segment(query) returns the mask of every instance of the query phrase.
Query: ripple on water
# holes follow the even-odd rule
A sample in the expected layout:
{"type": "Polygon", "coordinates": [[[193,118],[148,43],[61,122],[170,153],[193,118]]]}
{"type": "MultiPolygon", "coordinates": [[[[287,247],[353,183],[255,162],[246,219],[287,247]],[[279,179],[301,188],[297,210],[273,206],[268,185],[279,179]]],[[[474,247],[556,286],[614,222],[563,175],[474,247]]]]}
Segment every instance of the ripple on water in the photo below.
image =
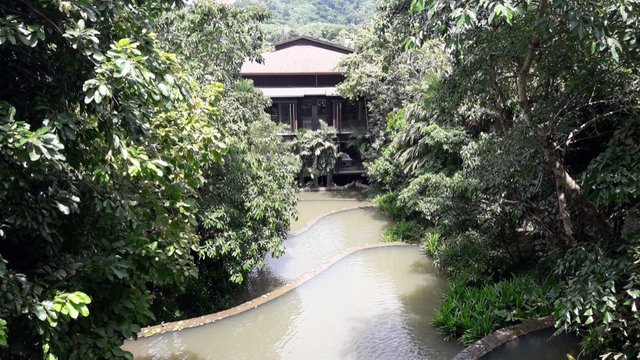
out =
{"type": "Polygon", "coordinates": [[[293,291],[256,309],[205,326],[126,343],[125,348],[133,352],[137,359],[396,359],[450,359],[461,349],[457,344],[445,341],[430,324],[445,284],[435,275],[435,270],[427,258],[415,247],[389,247],[362,251],[348,257],[293,291]]]}
{"type": "Polygon", "coordinates": [[[344,209],[353,208],[371,205],[362,192],[353,191],[341,192],[304,192],[299,194],[297,207],[298,213],[297,219],[293,220],[291,224],[291,233],[297,233],[309,225],[319,217],[330,213],[344,209]]]}
{"type": "Polygon", "coordinates": [[[237,295],[235,304],[239,304],[271,291],[295,279],[320,265],[325,261],[332,258],[348,249],[379,243],[384,231],[391,223],[389,218],[380,214],[376,209],[370,208],[366,209],[355,209],[324,217],[303,233],[289,238],[285,242],[286,252],[278,259],[268,258],[265,270],[252,272],[248,277],[243,291],[237,295]]]}

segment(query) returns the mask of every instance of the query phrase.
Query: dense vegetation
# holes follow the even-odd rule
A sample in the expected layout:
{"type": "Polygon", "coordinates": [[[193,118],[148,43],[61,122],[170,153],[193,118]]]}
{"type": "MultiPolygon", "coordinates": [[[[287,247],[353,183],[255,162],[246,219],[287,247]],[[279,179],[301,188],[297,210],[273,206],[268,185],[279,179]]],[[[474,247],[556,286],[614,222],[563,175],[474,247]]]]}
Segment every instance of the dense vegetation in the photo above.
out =
{"type": "Polygon", "coordinates": [[[238,67],[246,57],[255,57],[262,45],[254,24],[264,18],[263,12],[216,6],[206,2],[178,11],[165,1],[132,1],[104,2],[35,0],[13,0],[0,3],[0,173],[0,346],[3,359],[102,359],[131,357],[119,349],[124,339],[135,335],[140,326],[156,321],[152,309],[164,319],[207,310],[223,301],[225,286],[238,281],[269,252],[279,253],[295,201],[293,183],[299,166],[263,110],[268,101],[249,84],[237,79],[238,67]],[[174,32],[196,28],[202,31],[185,41],[174,32]],[[181,301],[189,296],[206,302],[181,301]]]}
{"type": "Polygon", "coordinates": [[[207,166],[203,175],[209,181],[198,189],[198,209],[199,221],[197,231],[201,241],[196,250],[199,256],[196,262],[201,274],[180,285],[156,290],[159,300],[153,306],[160,320],[172,320],[202,315],[228,307],[231,303],[230,295],[249,271],[264,266],[264,254],[279,255],[282,251],[282,241],[286,236],[295,205],[294,182],[300,165],[297,157],[292,154],[293,146],[278,135],[279,130],[264,111],[270,103],[249,81],[240,79],[238,70],[246,59],[259,59],[264,37],[258,25],[269,17],[265,11],[258,8],[243,9],[218,5],[211,1],[200,1],[194,6],[166,14],[155,23],[160,46],[185,57],[184,65],[195,78],[202,82],[221,82],[226,85],[219,106],[220,118],[219,123],[228,138],[224,163],[207,166]]]}
{"type": "MultiPolygon", "coordinates": [[[[371,1],[261,1],[275,16],[270,28],[261,26],[271,15],[257,7],[230,7],[203,0],[185,8],[180,1],[11,0],[0,3],[0,228],[0,347],[2,359],[103,359],[131,357],[120,349],[123,339],[135,336],[141,325],[210,312],[230,303],[229,292],[269,253],[280,254],[294,208],[296,175],[315,184],[325,175],[329,184],[339,153],[331,127],[299,134],[297,141],[285,143],[263,109],[270,103],[250,82],[239,79],[239,67],[246,58],[259,60],[264,41],[301,33],[331,40],[346,36],[345,27],[368,20],[371,1]]],[[[348,77],[340,89],[347,98],[367,97],[371,115],[370,132],[355,139],[365,158],[368,177],[378,195],[376,203],[398,221],[385,235],[386,240],[418,241],[453,280],[434,322],[446,334],[468,343],[501,326],[553,312],[558,330],[578,333],[588,357],[638,358],[640,351],[640,60],[640,6],[637,1],[528,0],[517,2],[489,0],[391,0],[378,3],[378,13],[368,27],[357,31],[357,51],[342,63],[348,77]]]]}
{"type": "Polygon", "coordinates": [[[318,187],[320,178],[325,176],[327,186],[333,186],[333,176],[337,162],[341,155],[337,140],[337,130],[320,120],[320,128],[316,130],[309,130],[301,129],[296,133],[296,138],[292,144],[294,147],[294,151],[298,156],[302,165],[298,175],[299,183],[302,187],[308,185],[314,187],[318,187]],[[309,184],[305,181],[309,179],[309,184]]]}
{"type": "Polygon", "coordinates": [[[263,26],[268,40],[272,42],[282,41],[295,36],[304,35],[331,41],[342,42],[351,38],[356,26],[367,22],[373,15],[375,0],[356,0],[352,1],[338,0],[240,0],[235,3],[239,6],[258,5],[271,11],[274,19],[263,26]]]}
{"type": "Polygon", "coordinates": [[[637,304],[640,293],[640,208],[638,182],[640,175],[640,91],[638,29],[640,25],[640,5],[632,1],[531,0],[516,2],[463,0],[380,1],[376,18],[356,39],[357,51],[342,63],[348,75],[340,90],[348,97],[367,96],[373,122],[366,155],[367,176],[380,195],[377,204],[400,221],[387,235],[423,242],[438,266],[455,279],[435,320],[442,331],[465,342],[472,341],[503,325],[553,311],[558,329],[579,333],[587,356],[608,355],[618,358],[636,358],[640,351],[640,317],[637,304]],[[497,295],[507,291],[532,296],[524,301],[497,295]],[[481,312],[476,306],[477,302],[487,305],[481,312]]]}

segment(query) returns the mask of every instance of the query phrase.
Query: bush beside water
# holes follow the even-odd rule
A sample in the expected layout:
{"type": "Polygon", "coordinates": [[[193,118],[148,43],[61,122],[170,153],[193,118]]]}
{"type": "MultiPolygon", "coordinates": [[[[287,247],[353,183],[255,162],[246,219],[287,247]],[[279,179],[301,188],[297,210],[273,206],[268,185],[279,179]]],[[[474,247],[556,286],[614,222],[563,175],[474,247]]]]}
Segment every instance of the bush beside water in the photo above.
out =
{"type": "Polygon", "coordinates": [[[546,297],[547,289],[529,276],[516,276],[511,279],[480,286],[470,286],[463,280],[456,280],[450,284],[442,303],[435,316],[434,324],[446,337],[456,338],[464,344],[469,344],[487,335],[500,328],[529,319],[540,317],[550,314],[552,310],[551,304],[546,297]]]}

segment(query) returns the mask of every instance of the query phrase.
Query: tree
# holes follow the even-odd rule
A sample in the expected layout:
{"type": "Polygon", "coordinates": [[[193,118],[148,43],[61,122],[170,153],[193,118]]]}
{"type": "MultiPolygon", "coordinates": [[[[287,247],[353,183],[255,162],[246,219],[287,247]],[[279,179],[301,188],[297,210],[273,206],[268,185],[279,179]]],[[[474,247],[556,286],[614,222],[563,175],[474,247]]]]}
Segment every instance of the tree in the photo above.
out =
{"type": "Polygon", "coordinates": [[[370,95],[369,104],[380,104],[378,118],[386,132],[374,137],[381,145],[378,155],[365,165],[372,183],[384,192],[378,201],[393,213],[439,234],[437,244],[429,244],[437,264],[470,288],[504,280],[514,273],[529,272],[544,279],[555,276],[560,283],[552,291],[559,327],[582,334],[586,351],[593,355],[606,353],[633,358],[638,354],[637,332],[631,326],[639,321],[635,307],[637,268],[630,265],[637,254],[637,212],[639,207],[634,181],[638,176],[637,166],[630,160],[637,152],[635,144],[638,114],[638,62],[637,31],[640,12],[636,1],[551,1],[417,0],[388,2],[376,20],[379,25],[350,60],[345,88],[348,93],[370,95]],[[393,80],[396,72],[387,74],[384,68],[430,44],[441,44],[445,62],[420,65],[419,58],[409,59],[408,68],[430,76],[393,80]],[[604,293],[609,302],[594,300],[604,293]],[[373,66],[363,69],[369,58],[373,66]],[[394,44],[405,44],[404,51],[394,44]]]}
{"type": "Polygon", "coordinates": [[[295,151],[299,156],[302,163],[302,168],[299,175],[301,184],[306,176],[310,177],[315,187],[319,186],[319,179],[322,175],[327,177],[327,186],[333,186],[332,176],[335,170],[336,162],[340,155],[335,128],[329,126],[322,121],[319,129],[311,131],[303,130],[299,131],[294,145],[295,151]]]}
{"type": "Polygon", "coordinates": [[[140,325],[152,321],[148,285],[178,281],[194,274],[192,250],[200,240],[195,234],[197,202],[196,190],[205,183],[204,168],[220,162],[225,146],[222,134],[217,127],[220,86],[197,87],[184,72],[175,55],[159,50],[149,25],[166,9],[163,1],[90,3],[84,1],[14,0],[0,4],[0,78],[3,85],[0,94],[0,243],[0,344],[4,358],[99,359],[131,357],[119,348],[124,338],[134,337],[140,325]]]}
{"type": "Polygon", "coordinates": [[[258,59],[263,37],[259,25],[265,18],[264,12],[254,8],[237,8],[208,1],[200,1],[193,6],[165,14],[157,26],[161,47],[188,57],[189,68],[201,82],[222,81],[225,86],[222,100],[218,105],[220,130],[228,136],[224,163],[210,164],[204,167],[203,175],[207,182],[197,189],[197,234],[200,244],[191,249],[200,275],[196,278],[155,288],[154,311],[163,322],[210,313],[232,305],[231,294],[252,269],[263,267],[265,256],[269,254],[277,256],[283,251],[282,241],[286,238],[295,209],[296,199],[294,183],[299,164],[290,147],[279,134],[279,129],[264,110],[270,105],[270,100],[254,87],[251,81],[240,79],[239,70],[246,58],[258,59]],[[189,35],[186,41],[182,41],[185,33],[189,35]]]}
{"type": "Polygon", "coordinates": [[[265,9],[254,6],[243,8],[218,4],[210,0],[202,0],[191,6],[175,11],[165,13],[159,20],[154,23],[154,27],[158,34],[159,45],[163,48],[180,55],[184,65],[199,82],[219,82],[230,85],[238,79],[241,66],[247,60],[261,60],[260,54],[264,43],[264,35],[260,25],[269,19],[269,14],[265,9]]]}
{"type": "Polygon", "coordinates": [[[460,84],[462,94],[468,94],[493,107],[496,114],[495,126],[505,133],[519,120],[528,128],[541,144],[544,162],[554,175],[558,210],[562,219],[564,244],[571,247],[576,241],[570,206],[571,201],[580,209],[582,214],[602,236],[610,236],[612,230],[598,209],[581,191],[581,187],[566,165],[565,157],[577,140],[576,136],[602,122],[610,121],[612,115],[630,113],[632,105],[616,94],[607,91],[613,88],[627,92],[634,90],[626,85],[630,80],[618,64],[622,61],[632,64],[637,61],[636,36],[634,30],[640,21],[637,4],[614,1],[596,2],[554,1],[526,1],[517,5],[495,1],[457,1],[453,2],[416,0],[412,2],[412,10],[423,14],[421,35],[441,33],[456,57],[461,81],[473,80],[472,86],[460,84]],[[616,77],[612,82],[599,82],[606,77],[616,77]],[[583,81],[587,76],[598,80],[590,82],[583,81]],[[573,76],[569,75],[577,66],[578,71],[573,76]]]}

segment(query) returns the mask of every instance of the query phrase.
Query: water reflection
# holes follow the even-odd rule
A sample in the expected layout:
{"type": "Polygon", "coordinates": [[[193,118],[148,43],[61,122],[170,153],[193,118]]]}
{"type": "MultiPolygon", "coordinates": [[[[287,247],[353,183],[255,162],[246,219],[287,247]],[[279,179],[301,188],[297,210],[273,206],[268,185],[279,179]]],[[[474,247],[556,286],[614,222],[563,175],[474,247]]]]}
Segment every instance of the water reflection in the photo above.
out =
{"type": "Polygon", "coordinates": [[[577,337],[567,334],[561,334],[557,336],[553,336],[555,329],[551,328],[534,332],[507,343],[481,358],[483,360],[511,360],[515,359],[520,360],[557,359],[569,359],[569,354],[574,358],[578,358],[579,350],[579,341],[577,337]]]}
{"type": "Polygon", "coordinates": [[[353,359],[450,359],[460,350],[460,346],[443,340],[430,325],[433,311],[445,284],[434,273],[434,269],[425,256],[415,247],[394,247],[367,250],[351,255],[295,290],[256,309],[206,326],[127,343],[125,348],[141,359],[353,359]]]}
{"type": "Polygon", "coordinates": [[[365,193],[354,191],[337,191],[335,192],[303,192],[298,195],[298,206],[297,204],[298,215],[297,219],[291,222],[291,233],[297,233],[302,229],[306,227],[319,217],[329,213],[344,209],[372,205],[367,201],[365,193]]]}
{"type": "Polygon", "coordinates": [[[287,239],[285,243],[286,251],[279,259],[268,258],[265,270],[255,271],[247,277],[245,286],[235,297],[235,304],[240,304],[271,291],[304,274],[328,260],[348,249],[378,243],[384,232],[391,222],[389,218],[372,208],[350,210],[326,217],[320,220],[310,229],[298,235],[287,239]]]}

